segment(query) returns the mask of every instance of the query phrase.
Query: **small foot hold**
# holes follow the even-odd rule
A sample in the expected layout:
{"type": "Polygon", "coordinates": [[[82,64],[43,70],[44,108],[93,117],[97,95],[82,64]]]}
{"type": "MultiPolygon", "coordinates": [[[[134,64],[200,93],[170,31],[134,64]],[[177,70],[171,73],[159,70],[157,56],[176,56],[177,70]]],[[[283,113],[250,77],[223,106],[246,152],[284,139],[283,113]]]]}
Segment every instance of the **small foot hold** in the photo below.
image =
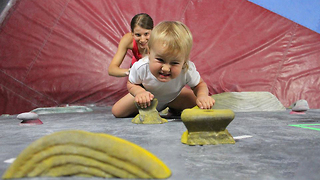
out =
{"type": "Polygon", "coordinates": [[[39,125],[44,123],[39,119],[39,118],[38,114],[33,112],[25,112],[27,113],[22,113],[18,115],[17,114],[17,119],[20,120],[21,120],[20,125],[39,125]]]}
{"type": "Polygon", "coordinates": [[[168,122],[166,119],[160,117],[159,113],[156,108],[158,103],[158,101],[157,99],[153,99],[151,104],[152,105],[146,108],[141,108],[136,104],[137,108],[138,106],[139,114],[135,116],[132,120],[132,123],[139,124],[160,124],[168,122]]]}
{"type": "Polygon", "coordinates": [[[307,101],[302,99],[303,100],[299,100],[295,102],[291,105],[289,106],[290,110],[291,108],[293,112],[292,114],[305,114],[303,113],[299,113],[300,112],[304,112],[308,110],[309,110],[309,106],[307,101]],[[294,113],[297,112],[298,112],[298,113],[294,113]]]}
{"type": "Polygon", "coordinates": [[[183,122],[187,129],[188,130],[182,134],[181,141],[182,143],[190,145],[207,145],[212,144],[210,145],[221,144],[233,144],[236,142],[226,128],[229,124],[234,118],[234,111],[227,109],[211,109],[207,110],[203,109],[187,109],[182,112],[181,118],[183,122]]]}

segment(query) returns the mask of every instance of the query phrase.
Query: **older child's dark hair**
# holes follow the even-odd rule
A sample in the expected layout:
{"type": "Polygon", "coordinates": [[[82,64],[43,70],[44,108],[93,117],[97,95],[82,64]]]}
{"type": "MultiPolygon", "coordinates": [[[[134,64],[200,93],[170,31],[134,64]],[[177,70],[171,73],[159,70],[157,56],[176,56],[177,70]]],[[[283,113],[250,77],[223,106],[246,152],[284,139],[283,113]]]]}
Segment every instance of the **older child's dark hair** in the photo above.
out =
{"type": "Polygon", "coordinates": [[[142,27],[140,28],[148,29],[152,30],[154,26],[153,20],[148,14],[144,13],[139,13],[141,14],[137,14],[132,18],[131,23],[131,32],[133,32],[135,27],[138,26],[142,27]]]}

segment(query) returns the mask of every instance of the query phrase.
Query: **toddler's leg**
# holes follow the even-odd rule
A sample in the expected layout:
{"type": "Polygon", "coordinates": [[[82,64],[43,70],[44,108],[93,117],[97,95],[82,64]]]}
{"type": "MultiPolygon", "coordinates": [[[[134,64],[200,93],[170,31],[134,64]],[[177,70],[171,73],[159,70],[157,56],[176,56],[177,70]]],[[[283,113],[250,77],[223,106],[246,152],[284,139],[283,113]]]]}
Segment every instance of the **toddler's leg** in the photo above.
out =
{"type": "Polygon", "coordinates": [[[184,87],[181,91],[181,92],[177,98],[168,104],[168,107],[177,110],[183,110],[187,108],[194,108],[192,107],[196,106],[196,97],[191,89],[184,87]]]}
{"type": "Polygon", "coordinates": [[[130,94],[129,93],[123,97],[113,105],[112,109],[112,113],[115,117],[120,118],[122,118],[136,115],[137,113],[138,115],[138,110],[136,106],[135,105],[134,101],[134,97],[130,94]]]}

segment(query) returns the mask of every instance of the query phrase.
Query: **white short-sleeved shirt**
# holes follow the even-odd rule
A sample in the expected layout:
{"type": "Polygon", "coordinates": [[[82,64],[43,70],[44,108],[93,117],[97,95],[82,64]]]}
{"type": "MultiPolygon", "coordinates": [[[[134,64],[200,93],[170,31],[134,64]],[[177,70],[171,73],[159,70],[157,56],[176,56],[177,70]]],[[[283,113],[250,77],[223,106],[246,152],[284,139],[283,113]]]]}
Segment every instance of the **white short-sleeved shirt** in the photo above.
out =
{"type": "Polygon", "coordinates": [[[200,75],[195,66],[193,62],[188,61],[188,69],[186,72],[183,68],[179,76],[167,82],[160,82],[157,78],[151,74],[149,67],[149,57],[147,56],[137,61],[139,62],[134,63],[130,70],[129,81],[134,84],[142,84],[145,89],[150,92],[158,99],[158,103],[157,110],[160,111],[166,108],[167,104],[174,100],[180,93],[182,89],[185,85],[192,87],[194,87],[199,84],[200,80],[200,75]]]}

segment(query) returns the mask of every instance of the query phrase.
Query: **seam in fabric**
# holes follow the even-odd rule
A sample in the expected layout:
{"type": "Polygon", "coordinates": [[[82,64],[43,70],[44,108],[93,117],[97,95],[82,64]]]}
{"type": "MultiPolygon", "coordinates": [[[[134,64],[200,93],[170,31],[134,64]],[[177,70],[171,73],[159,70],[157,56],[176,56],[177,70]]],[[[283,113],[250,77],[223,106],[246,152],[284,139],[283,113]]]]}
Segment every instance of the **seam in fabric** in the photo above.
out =
{"type": "Polygon", "coordinates": [[[283,53],[283,57],[279,65],[279,67],[276,74],[276,77],[275,77],[271,88],[270,91],[272,94],[275,94],[275,86],[276,82],[278,79],[281,71],[283,67],[284,62],[286,61],[288,57],[287,58],[288,52],[292,44],[293,39],[296,33],[296,32],[298,25],[297,23],[294,23],[291,31],[289,32],[291,32],[291,36],[289,42],[288,41],[287,47],[283,53]]]}
{"type": "Polygon", "coordinates": [[[48,41],[48,40],[51,36],[54,28],[55,28],[61,17],[64,13],[70,1],[71,0],[68,0],[62,10],[55,22],[53,26],[50,28],[50,32],[49,33],[45,39],[35,58],[34,58],[29,67],[25,76],[22,81],[24,82],[26,78],[30,72],[33,66],[38,59],[39,56],[41,55],[42,51],[46,45],[48,41]]]}

